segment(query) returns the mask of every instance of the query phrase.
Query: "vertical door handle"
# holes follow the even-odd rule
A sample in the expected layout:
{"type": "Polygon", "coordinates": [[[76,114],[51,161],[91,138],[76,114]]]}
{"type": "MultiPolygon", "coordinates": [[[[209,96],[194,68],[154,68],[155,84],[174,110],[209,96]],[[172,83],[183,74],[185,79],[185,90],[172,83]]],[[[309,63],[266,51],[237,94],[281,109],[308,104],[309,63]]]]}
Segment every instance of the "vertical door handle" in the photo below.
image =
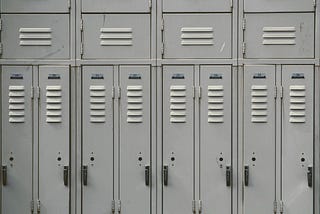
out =
{"type": "Polygon", "coordinates": [[[313,186],[313,168],[314,167],[310,166],[308,168],[307,176],[308,182],[308,186],[311,187],[313,186]]]}
{"type": "Polygon", "coordinates": [[[2,166],[2,182],[3,186],[6,186],[7,184],[7,166],[2,166]]]}
{"type": "Polygon", "coordinates": [[[232,172],[231,166],[226,166],[226,186],[229,187],[231,186],[232,172]]]}
{"type": "Polygon", "coordinates": [[[164,165],[163,168],[163,183],[166,187],[168,184],[168,165],[164,165]]]}
{"type": "Polygon", "coordinates": [[[145,185],[148,186],[149,186],[150,182],[150,167],[151,166],[147,165],[145,167],[145,185]]]}
{"type": "Polygon", "coordinates": [[[66,186],[68,186],[69,176],[69,166],[64,166],[63,173],[63,178],[65,187],[66,186]]]}
{"type": "Polygon", "coordinates": [[[248,186],[249,184],[249,166],[247,165],[245,165],[244,172],[245,186],[248,186]]]}
{"type": "Polygon", "coordinates": [[[82,170],[82,175],[83,185],[86,186],[87,185],[88,173],[88,166],[84,165],[83,167],[82,165],[82,169],[81,172],[82,170]]]}

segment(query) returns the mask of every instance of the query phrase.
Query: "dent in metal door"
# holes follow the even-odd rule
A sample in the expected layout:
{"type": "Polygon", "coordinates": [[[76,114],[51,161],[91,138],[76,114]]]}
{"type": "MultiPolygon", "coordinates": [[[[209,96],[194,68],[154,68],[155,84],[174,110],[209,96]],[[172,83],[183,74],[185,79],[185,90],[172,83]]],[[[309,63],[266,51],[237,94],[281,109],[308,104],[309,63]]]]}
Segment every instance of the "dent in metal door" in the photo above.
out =
{"type": "Polygon", "coordinates": [[[8,0],[10,1],[5,0],[1,2],[1,8],[2,12],[7,13],[33,13],[40,12],[45,13],[49,12],[52,13],[69,12],[69,0],[8,0]]]}
{"type": "Polygon", "coordinates": [[[191,213],[194,196],[194,138],[194,66],[164,66],[163,69],[163,150],[163,167],[162,171],[163,179],[163,213],[191,213]]]}
{"type": "Polygon", "coordinates": [[[116,0],[118,1],[110,0],[82,0],[82,11],[85,12],[149,12],[151,9],[151,0],[116,0]]]}
{"type": "Polygon", "coordinates": [[[200,66],[200,73],[201,98],[200,103],[200,161],[200,199],[202,202],[202,209],[204,213],[208,213],[214,210],[218,213],[231,213],[232,173],[231,147],[232,143],[232,133],[231,129],[232,115],[231,109],[232,109],[231,89],[232,85],[231,70],[231,66],[200,66]]]}
{"type": "Polygon", "coordinates": [[[53,59],[63,59],[69,57],[69,20],[68,15],[64,14],[56,15],[32,14],[7,14],[2,16],[3,23],[2,36],[3,52],[2,57],[11,59],[14,58],[22,58],[53,59]]]}
{"type": "Polygon", "coordinates": [[[243,176],[244,206],[244,213],[249,214],[256,214],[258,209],[259,214],[269,214],[273,212],[273,206],[275,199],[275,157],[275,142],[276,131],[275,122],[275,66],[269,65],[262,65],[260,66],[245,66],[244,75],[244,156],[243,176]]]}
{"type": "Polygon", "coordinates": [[[1,174],[2,196],[2,213],[30,213],[30,203],[33,199],[32,191],[33,185],[32,179],[33,165],[32,149],[33,149],[33,117],[31,93],[32,83],[32,66],[3,66],[2,69],[2,168],[3,170],[1,174]]]}
{"type": "Polygon", "coordinates": [[[265,0],[244,0],[244,8],[245,12],[281,12],[298,11],[296,12],[305,11],[314,11],[314,4],[313,0],[302,0],[304,1],[298,0],[279,0],[275,1],[265,0]]]}
{"type": "Polygon", "coordinates": [[[150,15],[146,14],[84,14],[83,19],[84,24],[83,31],[83,44],[84,42],[83,58],[87,59],[106,58],[110,59],[123,58],[150,58],[150,15]]]}
{"type": "Polygon", "coordinates": [[[231,14],[190,14],[186,15],[182,14],[166,14],[164,17],[164,58],[230,58],[231,56],[232,33],[231,20],[231,14]]]}
{"type": "Polygon", "coordinates": [[[313,115],[314,95],[314,70],[313,65],[284,65],[282,69],[283,101],[283,115],[282,128],[283,132],[282,137],[282,198],[284,205],[284,213],[296,214],[303,213],[314,213],[313,208],[313,182],[314,178],[313,161],[314,113],[313,115]]]}
{"type": "Polygon", "coordinates": [[[150,143],[151,145],[150,112],[150,84],[151,74],[149,66],[120,66],[120,77],[119,75],[121,92],[120,105],[120,142],[119,146],[120,156],[120,190],[121,212],[126,213],[150,213],[151,174],[150,143]]]}
{"type": "Polygon", "coordinates": [[[311,13],[301,13],[297,14],[291,13],[278,13],[276,14],[249,14],[245,15],[246,21],[246,28],[244,32],[244,37],[246,48],[246,58],[314,58],[314,15],[311,13]]]}
{"type": "Polygon", "coordinates": [[[69,213],[69,170],[69,148],[70,132],[69,119],[70,115],[69,104],[69,67],[65,66],[41,66],[39,69],[39,83],[40,91],[39,114],[39,197],[41,204],[41,213],[58,213],[65,214],[69,213]],[[65,170],[67,166],[67,172],[65,170]]]}
{"type": "Polygon", "coordinates": [[[112,96],[113,86],[113,66],[84,66],[82,71],[83,83],[82,93],[83,97],[82,103],[83,107],[82,114],[82,124],[83,166],[88,168],[82,170],[82,209],[83,209],[82,213],[107,213],[112,210],[113,190],[113,164],[114,160],[113,139],[114,118],[113,113],[113,100],[112,96]]]}
{"type": "Polygon", "coordinates": [[[174,3],[170,0],[163,0],[163,11],[166,12],[228,12],[232,10],[232,1],[234,0],[201,0],[203,1],[195,0],[175,0],[174,3]]]}

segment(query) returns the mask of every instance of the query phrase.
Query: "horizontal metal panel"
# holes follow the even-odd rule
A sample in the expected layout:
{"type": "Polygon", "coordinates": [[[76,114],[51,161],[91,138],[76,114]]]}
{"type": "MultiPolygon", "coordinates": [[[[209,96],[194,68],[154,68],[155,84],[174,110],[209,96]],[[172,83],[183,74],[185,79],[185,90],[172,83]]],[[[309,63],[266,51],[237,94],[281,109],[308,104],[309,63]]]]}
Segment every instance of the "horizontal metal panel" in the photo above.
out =
{"type": "Polygon", "coordinates": [[[244,8],[245,12],[275,12],[296,11],[314,11],[314,1],[312,0],[279,0],[275,1],[265,0],[244,0],[244,8]]]}

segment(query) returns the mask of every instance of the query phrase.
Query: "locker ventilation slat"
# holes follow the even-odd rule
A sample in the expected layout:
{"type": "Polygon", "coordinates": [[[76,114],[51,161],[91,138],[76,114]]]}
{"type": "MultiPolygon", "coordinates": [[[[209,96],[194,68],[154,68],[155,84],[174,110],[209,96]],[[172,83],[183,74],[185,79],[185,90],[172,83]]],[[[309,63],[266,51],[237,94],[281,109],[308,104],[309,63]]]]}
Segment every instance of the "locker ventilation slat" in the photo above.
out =
{"type": "Polygon", "coordinates": [[[266,85],[253,85],[251,88],[251,121],[254,123],[266,123],[268,119],[268,89],[266,85]]]}
{"type": "Polygon", "coordinates": [[[133,35],[132,28],[101,28],[100,31],[101,32],[100,37],[100,45],[103,46],[132,46],[133,44],[133,40],[132,42],[133,35]]]}
{"type": "Polygon", "coordinates": [[[290,88],[290,115],[289,119],[291,123],[305,123],[306,121],[306,87],[303,85],[291,85],[290,88]]]}
{"type": "Polygon", "coordinates": [[[143,87],[140,85],[130,85],[132,86],[127,86],[127,122],[130,123],[142,123],[143,121],[143,87]]]}
{"type": "Polygon", "coordinates": [[[105,86],[101,85],[93,85],[95,86],[90,86],[90,122],[93,123],[105,123],[106,119],[106,114],[105,110],[106,104],[106,100],[105,96],[106,94],[105,90],[105,86]]]}
{"type": "Polygon", "coordinates": [[[24,123],[25,121],[25,90],[24,86],[9,86],[9,122],[12,123],[24,123]]]}
{"type": "Polygon", "coordinates": [[[295,45],[296,43],[296,28],[294,27],[264,27],[263,30],[263,45],[295,45]]]}
{"type": "Polygon", "coordinates": [[[181,29],[181,45],[186,46],[200,46],[198,45],[205,46],[211,46],[214,44],[213,39],[213,28],[209,27],[185,27],[181,29]]]}
{"type": "Polygon", "coordinates": [[[20,28],[19,31],[20,35],[19,36],[20,42],[20,46],[51,46],[52,44],[52,32],[51,28],[20,28]]]}
{"type": "Polygon", "coordinates": [[[186,121],[186,86],[182,85],[174,85],[170,87],[170,122],[173,123],[185,123],[186,121]]]}
{"type": "Polygon", "coordinates": [[[52,85],[46,87],[46,122],[49,123],[61,123],[62,121],[62,87],[58,85],[52,85]]]}
{"type": "Polygon", "coordinates": [[[217,85],[213,86],[208,86],[208,122],[211,123],[223,123],[224,121],[224,87],[221,85],[217,85]]]}

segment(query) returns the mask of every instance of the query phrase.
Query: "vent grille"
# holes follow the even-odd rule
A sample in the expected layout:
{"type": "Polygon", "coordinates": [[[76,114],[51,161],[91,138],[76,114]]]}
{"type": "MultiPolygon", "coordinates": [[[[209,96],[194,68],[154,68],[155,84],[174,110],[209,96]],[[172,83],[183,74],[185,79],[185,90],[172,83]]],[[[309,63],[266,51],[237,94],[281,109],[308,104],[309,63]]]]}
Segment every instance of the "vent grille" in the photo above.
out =
{"type": "Polygon", "coordinates": [[[306,121],[306,87],[303,85],[293,85],[291,86],[290,87],[290,117],[289,122],[294,123],[305,123],[306,121]]]}
{"type": "Polygon", "coordinates": [[[266,85],[253,85],[251,88],[251,121],[254,123],[266,123],[268,119],[268,89],[266,85]]]}
{"type": "Polygon", "coordinates": [[[186,121],[186,86],[182,85],[175,85],[170,87],[170,122],[173,123],[185,123],[186,121]]]}
{"type": "Polygon", "coordinates": [[[130,123],[142,123],[143,121],[143,87],[140,85],[134,85],[130,86],[127,86],[127,122],[130,123]]]}
{"type": "Polygon", "coordinates": [[[90,86],[90,122],[93,123],[104,123],[106,119],[105,117],[106,115],[105,109],[106,103],[105,92],[105,86],[101,85],[96,85],[94,86],[90,86]]]}
{"type": "Polygon", "coordinates": [[[103,46],[132,46],[133,44],[133,39],[132,41],[133,35],[132,28],[101,28],[100,31],[101,32],[100,39],[100,45],[103,46]]]}
{"type": "Polygon", "coordinates": [[[264,27],[263,30],[263,45],[295,45],[296,43],[296,28],[294,27],[264,27]]]}
{"type": "Polygon", "coordinates": [[[54,85],[56,86],[47,86],[46,89],[46,122],[49,123],[61,123],[62,121],[62,87],[58,85],[54,85]]]}
{"type": "Polygon", "coordinates": [[[20,46],[51,46],[52,44],[52,32],[51,28],[20,28],[19,31],[20,35],[19,36],[20,42],[20,46]]]}
{"type": "Polygon", "coordinates": [[[211,46],[214,44],[213,39],[213,28],[209,27],[186,27],[181,29],[181,45],[186,46],[200,46],[198,45],[205,46],[211,46]]]}
{"type": "Polygon", "coordinates": [[[208,122],[211,123],[223,123],[224,121],[224,87],[221,85],[218,85],[214,86],[208,86],[208,122]]]}
{"type": "Polygon", "coordinates": [[[24,123],[25,121],[25,90],[24,86],[9,86],[9,122],[12,123],[24,123]]]}

